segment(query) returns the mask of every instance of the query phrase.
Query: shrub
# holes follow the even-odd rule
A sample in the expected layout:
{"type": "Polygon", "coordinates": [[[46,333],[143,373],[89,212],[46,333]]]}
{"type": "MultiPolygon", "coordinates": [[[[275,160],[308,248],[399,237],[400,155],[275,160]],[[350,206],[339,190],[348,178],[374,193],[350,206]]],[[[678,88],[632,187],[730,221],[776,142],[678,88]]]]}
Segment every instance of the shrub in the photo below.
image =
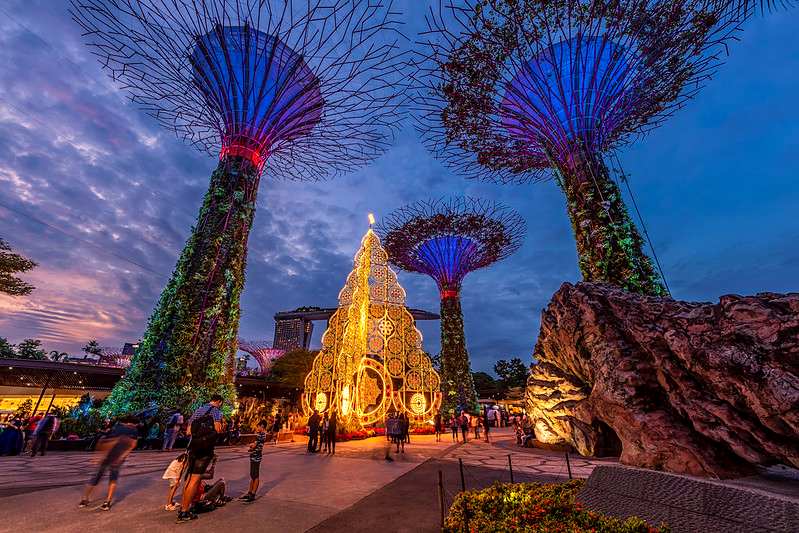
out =
{"type": "Polygon", "coordinates": [[[575,498],[585,481],[575,480],[558,484],[519,483],[497,483],[486,489],[463,492],[456,497],[446,519],[444,532],[504,532],[515,531],[529,533],[570,533],[585,532],[608,533],[652,533],[669,531],[665,525],[655,528],[648,525],[642,519],[635,517],[622,520],[584,509],[575,498]]]}

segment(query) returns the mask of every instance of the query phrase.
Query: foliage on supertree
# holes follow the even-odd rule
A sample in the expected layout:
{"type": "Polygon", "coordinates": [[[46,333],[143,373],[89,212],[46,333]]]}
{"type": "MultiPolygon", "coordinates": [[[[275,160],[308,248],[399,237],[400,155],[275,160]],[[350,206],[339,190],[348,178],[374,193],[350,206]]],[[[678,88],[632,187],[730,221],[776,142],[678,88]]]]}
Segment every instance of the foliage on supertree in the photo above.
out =
{"type": "Polygon", "coordinates": [[[535,182],[552,176],[565,194],[577,246],[581,273],[586,280],[612,283],[635,292],[658,295],[666,293],[660,278],[643,249],[643,240],[630,217],[606,159],[615,159],[615,149],[657,126],[694,95],[717,67],[725,43],[737,26],[733,18],[720,15],[723,9],[706,0],[617,0],[609,3],[584,0],[465,0],[458,5],[443,1],[429,11],[423,46],[416,59],[414,106],[418,112],[418,127],[427,146],[451,168],[469,177],[504,183],[535,182]]]}
{"type": "Polygon", "coordinates": [[[441,348],[443,405],[446,410],[468,409],[476,410],[477,403],[465,337],[460,297],[462,281],[469,272],[486,267],[511,255],[521,246],[526,228],[524,220],[518,213],[503,205],[465,196],[448,201],[438,200],[418,202],[398,209],[383,219],[377,229],[392,263],[405,271],[427,274],[436,281],[441,297],[441,348]]]}
{"type": "Polygon", "coordinates": [[[264,340],[252,340],[238,339],[238,348],[243,351],[249,354],[255,359],[259,366],[261,375],[267,375],[271,370],[276,360],[286,354],[286,350],[273,348],[271,342],[264,340]]]}
{"type": "Polygon", "coordinates": [[[403,102],[401,37],[391,4],[364,0],[186,0],[167,2],[156,0],[71,0],[73,17],[83,29],[91,50],[132,101],[187,142],[220,158],[194,228],[151,318],[130,368],[105,404],[107,413],[136,411],[153,406],[186,408],[218,392],[231,401],[235,396],[233,379],[239,317],[239,299],[243,287],[248,237],[254,214],[261,175],[292,180],[317,180],[337,176],[359,167],[383,153],[392,142],[403,102]]]}

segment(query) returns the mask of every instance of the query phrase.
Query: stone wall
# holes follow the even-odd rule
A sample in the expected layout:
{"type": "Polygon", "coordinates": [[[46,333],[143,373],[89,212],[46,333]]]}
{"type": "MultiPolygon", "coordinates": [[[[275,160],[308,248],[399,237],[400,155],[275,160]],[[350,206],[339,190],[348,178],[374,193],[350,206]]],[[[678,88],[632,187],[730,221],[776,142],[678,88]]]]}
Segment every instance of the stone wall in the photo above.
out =
{"type": "Polygon", "coordinates": [[[736,533],[777,532],[794,533],[799,530],[799,500],[723,483],[715,482],[678,475],[620,466],[598,466],[592,473],[577,498],[589,509],[619,517],[638,516],[652,525],[667,524],[672,533],[736,533]]]}

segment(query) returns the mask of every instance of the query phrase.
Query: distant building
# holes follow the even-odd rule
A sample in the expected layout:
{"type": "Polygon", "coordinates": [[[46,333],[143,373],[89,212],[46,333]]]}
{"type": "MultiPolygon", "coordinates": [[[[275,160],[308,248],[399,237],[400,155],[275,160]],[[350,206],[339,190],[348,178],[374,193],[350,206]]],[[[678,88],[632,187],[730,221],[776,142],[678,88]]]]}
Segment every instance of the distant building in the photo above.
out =
{"type": "Polygon", "coordinates": [[[307,350],[310,348],[310,344],[313,331],[313,322],[302,317],[286,318],[278,318],[282,313],[275,314],[275,331],[273,343],[274,348],[288,351],[301,348],[307,350]]]}

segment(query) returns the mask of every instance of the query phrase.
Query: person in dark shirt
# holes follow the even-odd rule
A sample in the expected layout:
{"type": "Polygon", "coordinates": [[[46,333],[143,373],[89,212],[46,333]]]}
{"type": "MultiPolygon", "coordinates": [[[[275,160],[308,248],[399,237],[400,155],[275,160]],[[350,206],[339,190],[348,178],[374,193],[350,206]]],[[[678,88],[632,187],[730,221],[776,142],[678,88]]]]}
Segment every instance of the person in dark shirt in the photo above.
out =
{"type": "Polygon", "coordinates": [[[280,411],[279,410],[275,416],[274,421],[272,425],[271,432],[276,435],[278,434],[282,427],[283,421],[282,415],[280,411]]]}
{"type": "Polygon", "coordinates": [[[308,421],[308,434],[309,438],[307,451],[310,453],[316,453],[317,449],[318,440],[318,436],[321,419],[316,409],[314,409],[313,413],[308,421]]]}
{"type": "Polygon", "coordinates": [[[443,431],[443,425],[442,416],[440,412],[435,414],[434,421],[434,426],[436,438],[436,442],[441,442],[441,435],[443,431]]]}
{"type": "Polygon", "coordinates": [[[328,442],[330,449],[328,453],[332,455],[335,454],[336,441],[337,435],[337,411],[333,409],[330,414],[328,425],[328,442]]]}
{"type": "Polygon", "coordinates": [[[137,420],[135,417],[124,417],[115,425],[107,437],[101,440],[97,446],[101,451],[105,451],[105,455],[96,473],[86,486],[83,497],[80,502],[79,507],[84,508],[88,506],[91,493],[101,480],[106,469],[110,471],[107,497],[101,507],[102,510],[110,510],[121,467],[125,460],[136,445],[138,433],[136,424],[137,420]]]}
{"type": "Polygon", "coordinates": [[[35,457],[38,451],[43,456],[44,456],[50,439],[57,429],[58,425],[58,418],[54,415],[48,413],[37,425],[34,435],[34,441],[32,447],[31,457],[35,457]]]}
{"type": "Polygon", "coordinates": [[[269,424],[264,420],[260,420],[257,425],[255,442],[249,447],[250,457],[250,482],[248,492],[240,498],[246,502],[251,502],[255,500],[256,495],[259,485],[259,475],[262,458],[263,448],[267,437],[266,430],[269,424]]]}
{"type": "Polygon", "coordinates": [[[214,456],[214,446],[217,436],[222,430],[222,422],[223,416],[220,409],[223,399],[221,395],[214,394],[209,403],[202,406],[195,410],[188,422],[188,433],[191,437],[193,421],[209,416],[213,418],[213,429],[216,434],[202,439],[202,444],[192,439],[188,448],[189,458],[187,480],[183,490],[181,510],[178,514],[178,522],[196,519],[197,515],[190,510],[203,475],[206,471],[214,456]]]}
{"type": "Polygon", "coordinates": [[[462,435],[463,441],[465,444],[468,440],[469,418],[465,411],[461,411],[461,414],[459,419],[459,423],[462,435]]]}

